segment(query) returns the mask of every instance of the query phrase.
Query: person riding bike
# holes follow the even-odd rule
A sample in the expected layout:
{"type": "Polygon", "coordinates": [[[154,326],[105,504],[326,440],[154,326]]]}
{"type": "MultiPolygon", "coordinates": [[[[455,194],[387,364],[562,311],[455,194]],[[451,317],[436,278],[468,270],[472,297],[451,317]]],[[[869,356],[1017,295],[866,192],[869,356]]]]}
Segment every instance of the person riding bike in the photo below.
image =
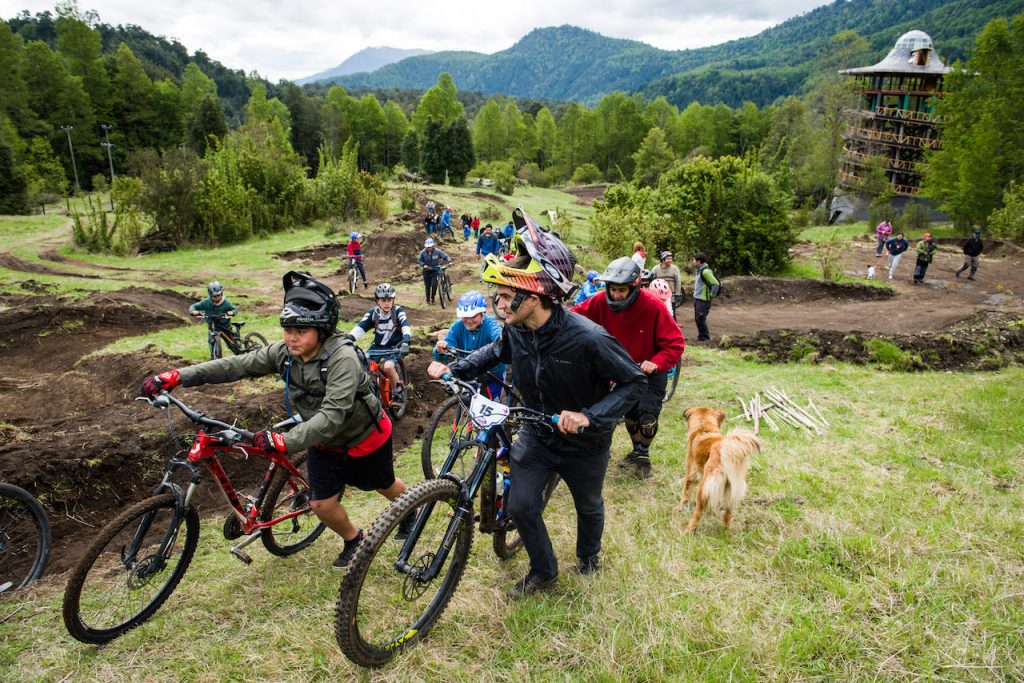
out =
{"type": "Polygon", "coordinates": [[[234,353],[238,353],[239,341],[233,331],[228,317],[233,317],[239,310],[226,299],[223,285],[218,281],[212,281],[207,285],[208,297],[191,305],[188,311],[192,317],[208,317],[210,322],[231,341],[228,346],[234,353]]]}
{"type": "Polygon", "coordinates": [[[625,424],[632,443],[632,449],[619,465],[623,467],[635,467],[635,475],[642,480],[653,476],[650,457],[650,446],[658,430],[658,421],[663,404],[669,371],[674,368],[685,348],[685,340],[669,309],[655,295],[641,287],[642,270],[631,257],[622,257],[611,262],[600,277],[607,289],[575,307],[573,311],[600,325],[624,346],[633,360],[648,377],[647,388],[625,415],[625,424]]]}
{"type": "MultiPolygon", "coordinates": [[[[374,295],[376,303],[351,330],[348,336],[352,341],[356,341],[370,330],[374,330],[374,337],[369,351],[397,351],[403,356],[408,354],[411,337],[411,329],[404,309],[395,303],[397,292],[390,283],[381,283],[376,287],[374,295]]],[[[382,363],[380,367],[389,379],[393,394],[401,395],[405,390],[393,360],[389,359],[382,363]]]]}
{"type": "MultiPolygon", "coordinates": [[[[467,351],[475,351],[499,339],[501,335],[501,325],[495,318],[487,313],[487,300],[481,292],[472,290],[460,296],[456,308],[458,320],[449,328],[444,339],[437,342],[432,355],[436,360],[444,362],[448,360],[447,351],[450,346],[467,351]]],[[[483,385],[487,396],[493,400],[500,400],[503,385],[492,380],[484,380],[483,385]]],[[[501,380],[505,378],[506,364],[500,362],[486,370],[501,380]]]]}
{"type": "MultiPolygon", "coordinates": [[[[340,571],[351,559],[364,533],[352,523],[338,496],[349,485],[365,491],[375,490],[392,501],[405,491],[405,484],[393,474],[392,424],[374,392],[353,343],[337,330],[340,305],[333,291],[307,273],[291,271],[283,276],[284,302],[279,317],[284,340],[249,353],[167,371],[144,379],[141,395],[152,398],[161,390],[169,391],[179,385],[189,387],[277,374],[285,381],[285,407],[290,414],[298,413],[302,421],[285,434],[267,430],[257,433],[252,445],[264,451],[290,454],[306,449],[308,454],[307,466],[312,495],[310,506],[320,520],[344,539],[343,548],[332,566],[340,571]]],[[[412,517],[400,527],[396,538],[406,538],[413,522],[412,517]]]]}
{"type": "Polygon", "coordinates": [[[603,285],[599,280],[600,273],[595,270],[589,270],[587,274],[586,280],[581,287],[579,292],[573,302],[574,304],[579,304],[593,296],[598,292],[603,285]]]}
{"type": "Polygon", "coordinates": [[[362,279],[363,283],[364,289],[368,287],[366,274],[363,259],[362,249],[360,241],[362,234],[353,231],[350,235],[350,240],[347,246],[347,252],[350,262],[354,262],[362,279]]]}
{"type": "Polygon", "coordinates": [[[573,498],[577,514],[577,571],[588,575],[597,570],[604,524],[603,487],[613,429],[628,407],[638,400],[647,379],[619,343],[597,325],[564,309],[560,304],[574,293],[573,259],[567,247],[553,234],[545,232],[519,208],[512,214],[521,230],[512,240],[517,257],[508,262],[488,254],[481,280],[497,286],[498,307],[507,315],[501,338],[448,367],[435,361],[427,369],[435,379],[447,372],[468,381],[498,362],[509,362],[525,407],[559,416],[558,428],[552,432],[530,424],[521,429],[509,455],[515,485],[510,492],[509,508],[530,559],[530,571],[507,592],[511,598],[522,597],[550,587],[557,583],[558,565],[542,515],[542,491],[555,473],[562,476],[573,498]]]}
{"type": "Polygon", "coordinates": [[[439,280],[439,270],[442,263],[451,264],[451,259],[446,253],[435,246],[435,241],[431,238],[427,238],[424,243],[424,247],[416,261],[422,266],[425,291],[425,303],[434,304],[439,280]]]}

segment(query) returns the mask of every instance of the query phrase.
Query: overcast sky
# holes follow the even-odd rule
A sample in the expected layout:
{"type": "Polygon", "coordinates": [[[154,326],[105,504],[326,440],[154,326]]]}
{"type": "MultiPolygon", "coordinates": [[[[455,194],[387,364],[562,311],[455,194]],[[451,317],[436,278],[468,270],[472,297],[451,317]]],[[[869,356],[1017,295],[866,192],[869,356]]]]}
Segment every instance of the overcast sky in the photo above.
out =
{"type": "MultiPolygon", "coordinates": [[[[148,2],[136,0],[78,0],[82,11],[96,9],[103,24],[135,24],[152,33],[176,39],[191,52],[201,49],[230,68],[255,71],[272,81],[300,78],[335,66],[365,47],[419,48],[435,51],[459,49],[487,53],[508,49],[533,28],[570,24],[592,30],[609,37],[635,39],[666,50],[701,47],[751,35],[827,2],[820,0],[734,0],[716,3],[703,0],[596,0],[381,0],[310,2],[306,0],[177,0],[173,2],[148,2]]],[[[32,13],[53,9],[55,1],[0,0],[0,18],[9,19],[25,8],[32,13]]]]}

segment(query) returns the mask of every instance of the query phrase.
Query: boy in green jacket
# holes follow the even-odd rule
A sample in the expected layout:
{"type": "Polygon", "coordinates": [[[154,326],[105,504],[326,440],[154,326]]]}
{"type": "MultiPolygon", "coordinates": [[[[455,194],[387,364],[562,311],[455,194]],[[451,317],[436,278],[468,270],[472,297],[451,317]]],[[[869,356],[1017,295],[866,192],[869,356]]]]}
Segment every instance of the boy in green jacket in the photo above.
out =
{"type": "MultiPolygon", "coordinates": [[[[285,407],[291,415],[297,413],[303,421],[285,434],[268,430],[258,433],[252,444],[266,452],[293,453],[306,448],[309,485],[312,490],[311,508],[323,523],[343,537],[344,547],[332,567],[340,571],[348,564],[364,534],[349,519],[339,497],[347,485],[366,491],[375,490],[392,501],[405,491],[405,484],[393,474],[392,425],[371,387],[369,378],[350,340],[337,331],[340,306],[333,291],[306,273],[291,271],[284,276],[284,303],[280,316],[284,340],[243,355],[210,361],[149,377],[143,382],[142,395],[150,397],[179,385],[188,386],[226,382],[278,373],[285,382],[285,407]]],[[[396,539],[406,538],[414,518],[412,514],[402,521],[396,539]]]]}

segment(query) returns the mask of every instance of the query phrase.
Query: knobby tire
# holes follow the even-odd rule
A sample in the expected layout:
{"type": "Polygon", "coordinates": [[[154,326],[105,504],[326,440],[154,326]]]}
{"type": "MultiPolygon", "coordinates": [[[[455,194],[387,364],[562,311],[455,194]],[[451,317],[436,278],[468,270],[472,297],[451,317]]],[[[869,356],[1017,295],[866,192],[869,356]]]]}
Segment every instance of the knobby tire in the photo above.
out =
{"type": "Polygon", "coordinates": [[[259,333],[251,332],[244,337],[243,348],[247,353],[269,345],[265,337],[259,333]]]}
{"type": "MultiPolygon", "coordinates": [[[[262,543],[269,552],[277,556],[284,557],[297,553],[312,544],[323,532],[325,527],[309,507],[311,496],[311,489],[283,468],[279,468],[267,491],[261,513],[261,521],[266,522],[295,510],[306,508],[305,513],[260,530],[262,543]]],[[[297,469],[305,474],[306,452],[301,452],[291,459],[297,469]]]]}
{"type": "Polygon", "coordinates": [[[403,650],[425,637],[446,608],[460,581],[470,554],[473,533],[472,514],[460,525],[445,564],[434,581],[424,584],[397,570],[394,564],[404,543],[391,540],[399,522],[408,515],[427,506],[432,507],[408,563],[414,567],[424,567],[435,555],[457,507],[459,487],[448,479],[422,482],[410,488],[390,505],[374,523],[359,546],[342,581],[336,608],[335,633],[340,650],[353,662],[364,667],[381,667],[403,650]]]}
{"type": "Polygon", "coordinates": [[[46,566],[51,546],[51,532],[47,516],[41,505],[30,493],[15,485],[0,483],[0,592],[19,589],[42,576],[46,566]]]}
{"type": "MultiPolygon", "coordinates": [[[[451,396],[439,406],[431,417],[426,428],[421,449],[421,465],[425,480],[435,479],[448,456],[453,443],[459,439],[467,440],[475,438],[476,430],[470,421],[468,409],[462,406],[459,397],[451,396]]],[[[451,471],[464,480],[472,469],[473,461],[465,462],[460,457],[451,471]]]]}
{"type": "Polygon", "coordinates": [[[165,601],[175,589],[193,557],[199,538],[199,518],[195,507],[188,508],[180,518],[177,513],[177,496],[171,492],[146,499],[125,510],[104,527],[85,553],[72,573],[65,591],[63,603],[63,618],[69,633],[79,641],[94,644],[106,643],[145,622],[165,601]],[[126,566],[122,557],[149,517],[149,524],[131,566],[126,566]],[[159,560],[157,550],[175,524],[177,532],[168,557],[159,560]],[[139,607],[131,607],[126,604],[139,598],[139,607]]]}

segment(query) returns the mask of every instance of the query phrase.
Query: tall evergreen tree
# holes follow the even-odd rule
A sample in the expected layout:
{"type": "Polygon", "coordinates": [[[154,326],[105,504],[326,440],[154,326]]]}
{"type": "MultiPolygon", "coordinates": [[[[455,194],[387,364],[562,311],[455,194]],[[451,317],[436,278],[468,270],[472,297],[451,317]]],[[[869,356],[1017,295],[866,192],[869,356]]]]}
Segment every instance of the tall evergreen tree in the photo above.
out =
{"type": "Polygon", "coordinates": [[[410,125],[408,120],[401,108],[393,101],[388,101],[383,107],[385,122],[382,149],[382,163],[389,168],[402,160],[402,143],[410,125]]]}
{"type": "Polygon", "coordinates": [[[401,162],[407,169],[414,172],[419,170],[421,166],[419,137],[414,128],[410,127],[407,131],[402,141],[401,150],[401,162]]]}
{"type": "Polygon", "coordinates": [[[553,164],[557,142],[557,125],[548,107],[542,107],[537,113],[535,117],[536,124],[537,150],[535,161],[542,170],[553,164]]]}
{"type": "Polygon", "coordinates": [[[284,87],[283,100],[289,111],[292,124],[291,135],[291,142],[294,149],[303,156],[307,167],[311,169],[311,174],[315,176],[319,161],[319,149],[322,140],[321,131],[320,108],[303,90],[293,83],[287,83],[284,87]]]}
{"type": "Polygon", "coordinates": [[[127,151],[154,146],[158,137],[155,125],[156,119],[153,109],[155,97],[155,88],[136,57],[125,43],[121,43],[113,60],[114,66],[113,84],[116,95],[111,106],[115,128],[127,151]]]}
{"type": "Polygon", "coordinates": [[[205,155],[207,149],[213,143],[212,137],[219,141],[223,140],[227,134],[228,129],[224,113],[218,98],[213,96],[208,96],[199,101],[194,114],[191,119],[187,135],[190,147],[201,157],[205,155]]]}
{"type": "Polygon", "coordinates": [[[501,111],[496,101],[491,97],[479,111],[474,119],[472,132],[475,152],[478,159],[485,162],[499,160],[504,158],[504,131],[501,111]]]}
{"type": "Polygon", "coordinates": [[[412,117],[412,123],[416,130],[421,133],[425,132],[427,120],[433,119],[442,125],[446,125],[459,118],[464,117],[464,107],[456,98],[457,91],[449,73],[443,72],[439,76],[436,84],[426,91],[420,100],[412,117]]]}
{"type": "Polygon", "coordinates": [[[655,127],[650,130],[638,149],[633,156],[635,166],[634,180],[641,185],[651,187],[656,187],[659,179],[671,166],[674,160],[674,156],[666,141],[666,136],[660,128],[655,127]]]}
{"type": "Polygon", "coordinates": [[[14,127],[5,116],[0,115],[0,214],[20,214],[28,212],[27,180],[23,171],[16,160],[16,148],[18,141],[14,127]]]}
{"type": "Polygon", "coordinates": [[[475,155],[473,149],[472,137],[464,117],[459,117],[447,126],[445,135],[447,139],[449,164],[448,168],[449,180],[452,185],[462,185],[467,175],[475,164],[475,155]]]}

